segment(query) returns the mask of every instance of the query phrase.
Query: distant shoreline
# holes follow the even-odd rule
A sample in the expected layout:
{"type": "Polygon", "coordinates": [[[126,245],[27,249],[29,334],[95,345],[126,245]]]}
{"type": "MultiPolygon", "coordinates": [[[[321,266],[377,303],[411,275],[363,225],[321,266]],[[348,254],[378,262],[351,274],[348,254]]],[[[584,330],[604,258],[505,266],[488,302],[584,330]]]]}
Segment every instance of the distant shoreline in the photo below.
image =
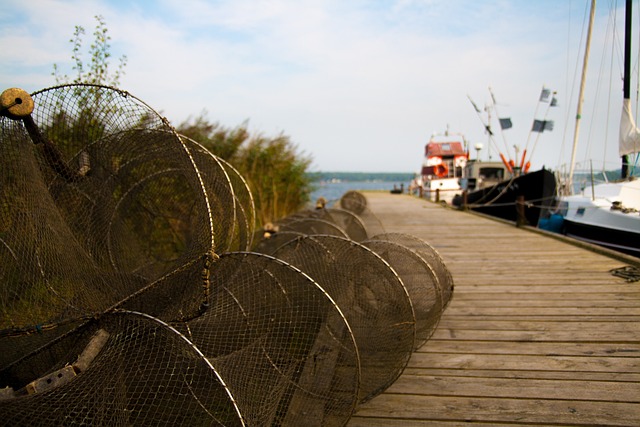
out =
{"type": "Polygon", "coordinates": [[[307,174],[313,182],[324,181],[363,182],[391,182],[395,181],[400,182],[412,181],[414,174],[409,172],[332,172],[312,172],[307,174]]]}

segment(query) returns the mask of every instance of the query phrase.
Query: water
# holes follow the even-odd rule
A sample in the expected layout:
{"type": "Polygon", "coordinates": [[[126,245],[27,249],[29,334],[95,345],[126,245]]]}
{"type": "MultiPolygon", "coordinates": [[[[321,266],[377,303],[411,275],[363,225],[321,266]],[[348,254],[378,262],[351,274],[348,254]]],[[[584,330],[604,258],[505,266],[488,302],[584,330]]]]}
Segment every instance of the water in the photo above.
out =
{"type": "Polygon", "coordinates": [[[311,194],[310,200],[312,205],[315,205],[316,200],[320,197],[324,197],[331,205],[339,201],[343,194],[350,190],[361,191],[383,191],[388,192],[403,185],[405,193],[412,178],[412,174],[390,174],[386,173],[374,174],[351,173],[331,174],[325,173],[321,178],[313,183],[314,190],[311,194]]]}

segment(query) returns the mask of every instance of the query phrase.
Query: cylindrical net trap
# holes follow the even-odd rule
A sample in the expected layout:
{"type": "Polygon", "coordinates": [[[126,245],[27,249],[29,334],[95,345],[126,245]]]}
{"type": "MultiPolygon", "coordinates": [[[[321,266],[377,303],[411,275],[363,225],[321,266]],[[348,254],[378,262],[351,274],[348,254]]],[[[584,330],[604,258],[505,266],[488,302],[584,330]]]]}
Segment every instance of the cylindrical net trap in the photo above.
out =
{"type": "Polygon", "coordinates": [[[360,356],[362,379],[359,402],[364,402],[379,394],[395,381],[405,368],[414,346],[415,334],[415,318],[410,300],[402,281],[384,260],[367,248],[350,240],[333,236],[316,235],[298,238],[281,247],[275,252],[275,256],[292,264],[311,276],[332,298],[343,312],[353,332],[360,356]]]}
{"type": "Polygon", "coordinates": [[[203,315],[178,326],[206,356],[222,377],[233,395],[241,412],[249,425],[291,425],[343,426],[347,422],[355,408],[360,386],[360,359],[353,334],[341,310],[325,291],[308,276],[285,262],[266,255],[246,252],[224,253],[211,268],[211,306],[203,315]]]}
{"type": "Polygon", "coordinates": [[[229,391],[210,362],[185,336],[167,324],[146,314],[122,311],[104,315],[75,329],[2,373],[3,380],[12,386],[12,396],[0,399],[0,412],[5,425],[37,425],[41,426],[86,425],[130,426],[187,425],[240,426],[246,425],[229,391]]]}

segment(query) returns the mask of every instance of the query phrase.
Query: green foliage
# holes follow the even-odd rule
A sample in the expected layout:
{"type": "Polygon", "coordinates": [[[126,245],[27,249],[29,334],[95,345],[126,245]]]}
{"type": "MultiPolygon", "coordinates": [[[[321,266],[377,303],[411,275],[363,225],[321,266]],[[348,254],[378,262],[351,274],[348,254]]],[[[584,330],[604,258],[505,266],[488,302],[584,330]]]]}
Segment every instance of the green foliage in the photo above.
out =
{"type": "MultiPolygon", "coordinates": [[[[257,212],[256,217],[260,224],[273,221],[303,208],[308,201],[311,190],[311,180],[307,173],[311,159],[299,152],[288,136],[280,135],[274,138],[269,138],[262,135],[250,136],[246,122],[234,129],[229,129],[209,121],[204,112],[194,118],[190,118],[178,126],[178,132],[200,143],[211,152],[229,162],[245,177],[253,194],[257,212]]],[[[76,26],[71,41],[74,78],[60,72],[59,67],[54,63],[53,75],[58,84],[85,83],[118,87],[127,60],[126,56],[121,57],[118,67],[113,73],[109,66],[111,57],[108,31],[103,16],[95,16],[97,23],[93,34],[94,40],[87,52],[90,59],[88,63],[84,60],[83,38],[86,33],[84,27],[76,26]]],[[[86,87],[78,89],[76,98],[81,115],[72,118],[63,110],[56,119],[58,129],[65,129],[66,140],[59,142],[60,149],[72,156],[77,150],[72,141],[91,140],[102,132],[101,124],[91,122],[98,108],[107,104],[100,96],[101,92],[86,87]],[[92,135],[76,135],[81,131],[92,135]]],[[[111,115],[118,111],[110,111],[111,115]]]]}
{"type": "Polygon", "coordinates": [[[232,164],[246,179],[253,195],[257,211],[256,218],[260,225],[276,220],[303,208],[308,201],[312,189],[311,180],[307,172],[311,162],[311,158],[299,152],[288,136],[282,134],[272,138],[261,135],[250,136],[246,122],[234,129],[225,128],[216,123],[209,122],[204,113],[194,119],[189,119],[177,127],[178,132],[199,142],[213,153],[232,164]]]}
{"type": "Polygon", "coordinates": [[[127,58],[124,54],[119,60],[119,66],[112,74],[109,67],[109,62],[111,57],[109,40],[110,42],[111,38],[108,34],[108,30],[103,17],[97,14],[95,18],[97,22],[93,35],[95,40],[90,46],[88,52],[90,60],[87,65],[83,60],[83,37],[86,33],[82,26],[76,26],[73,34],[73,38],[69,40],[72,45],[72,59],[75,64],[72,69],[76,72],[76,77],[72,80],[67,74],[61,74],[58,66],[54,63],[52,75],[55,77],[57,84],[80,83],[85,83],[118,87],[122,75],[127,62],[127,58]]]}
{"type": "Polygon", "coordinates": [[[229,162],[236,157],[238,151],[243,143],[249,139],[249,134],[247,130],[247,123],[244,123],[240,126],[234,129],[227,129],[222,127],[217,123],[210,123],[206,116],[206,112],[202,111],[200,115],[194,118],[189,118],[178,127],[178,132],[196,141],[201,144],[211,152],[229,162]]]}

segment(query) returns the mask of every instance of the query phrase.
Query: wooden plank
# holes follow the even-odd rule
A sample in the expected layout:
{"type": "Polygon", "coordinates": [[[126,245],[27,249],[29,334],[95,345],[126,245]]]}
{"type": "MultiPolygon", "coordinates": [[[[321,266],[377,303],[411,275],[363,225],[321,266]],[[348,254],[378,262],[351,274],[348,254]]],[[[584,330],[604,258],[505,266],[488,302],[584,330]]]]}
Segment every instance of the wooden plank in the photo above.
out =
{"type": "MultiPolygon", "coordinates": [[[[578,380],[577,373],[570,371],[531,371],[519,369],[511,370],[468,369],[464,370],[457,369],[433,368],[426,368],[422,367],[416,368],[409,366],[404,370],[404,375],[411,375],[415,376],[426,375],[430,375],[442,377],[461,377],[459,376],[478,378],[507,378],[520,381],[526,386],[527,381],[539,379],[564,380],[578,380]]],[[[640,382],[640,373],[597,372],[588,372],[584,371],[579,373],[579,380],[586,383],[590,382],[609,381],[636,383],[640,382]]]]}
{"type": "Polygon", "coordinates": [[[517,354],[517,345],[512,345],[512,354],[449,354],[415,353],[410,362],[412,367],[459,369],[525,370],[529,371],[544,370],[572,371],[577,373],[582,371],[599,372],[617,372],[640,373],[640,366],[636,357],[579,356],[566,356],[554,355],[542,356],[517,354]]]}
{"type": "Polygon", "coordinates": [[[402,376],[384,393],[359,408],[348,426],[459,426],[467,424],[512,426],[567,425],[577,426],[614,425],[636,426],[640,417],[640,284],[626,282],[609,271],[633,261],[628,258],[606,256],[549,236],[463,212],[448,209],[416,198],[367,192],[368,203],[388,231],[406,233],[424,239],[440,253],[451,272],[455,286],[453,298],[431,339],[413,354],[402,376]]]}
{"type": "Polygon", "coordinates": [[[554,379],[528,379],[523,388],[523,381],[518,381],[511,378],[475,377],[457,377],[453,376],[445,377],[422,375],[403,375],[386,392],[393,394],[413,394],[437,396],[475,396],[529,399],[567,399],[614,402],[638,402],[640,398],[637,385],[629,382],[605,381],[590,382],[576,380],[554,379]]]}
{"type": "MultiPolygon", "coordinates": [[[[376,417],[388,419],[417,420],[436,422],[441,420],[474,423],[481,421],[487,423],[512,423],[516,421],[521,424],[556,425],[623,426],[636,426],[639,418],[637,403],[615,402],[598,402],[564,399],[534,399],[490,398],[479,396],[458,397],[409,395],[398,395],[387,393],[377,397],[374,401],[362,406],[357,415],[364,417],[376,417]]],[[[371,425],[358,422],[355,416],[348,425],[353,426],[371,425]]]]}
{"type": "MultiPolygon", "coordinates": [[[[600,342],[556,342],[542,341],[531,342],[519,342],[517,348],[518,354],[531,355],[598,356],[637,357],[640,353],[640,342],[624,342],[620,343],[600,342]]],[[[413,354],[422,353],[463,354],[513,354],[513,348],[493,341],[457,340],[443,340],[432,338],[413,354]]]]}
{"type": "Polygon", "coordinates": [[[588,334],[577,334],[578,330],[542,330],[538,331],[506,330],[484,330],[472,329],[450,328],[440,326],[433,335],[433,339],[455,338],[456,340],[491,341],[495,344],[501,341],[518,342],[527,342],[538,341],[549,342],[553,341],[564,342],[570,341],[575,343],[582,342],[592,343],[595,342],[623,342],[627,340],[630,332],[626,331],[599,330],[597,327],[589,328],[592,332],[588,334]]]}

